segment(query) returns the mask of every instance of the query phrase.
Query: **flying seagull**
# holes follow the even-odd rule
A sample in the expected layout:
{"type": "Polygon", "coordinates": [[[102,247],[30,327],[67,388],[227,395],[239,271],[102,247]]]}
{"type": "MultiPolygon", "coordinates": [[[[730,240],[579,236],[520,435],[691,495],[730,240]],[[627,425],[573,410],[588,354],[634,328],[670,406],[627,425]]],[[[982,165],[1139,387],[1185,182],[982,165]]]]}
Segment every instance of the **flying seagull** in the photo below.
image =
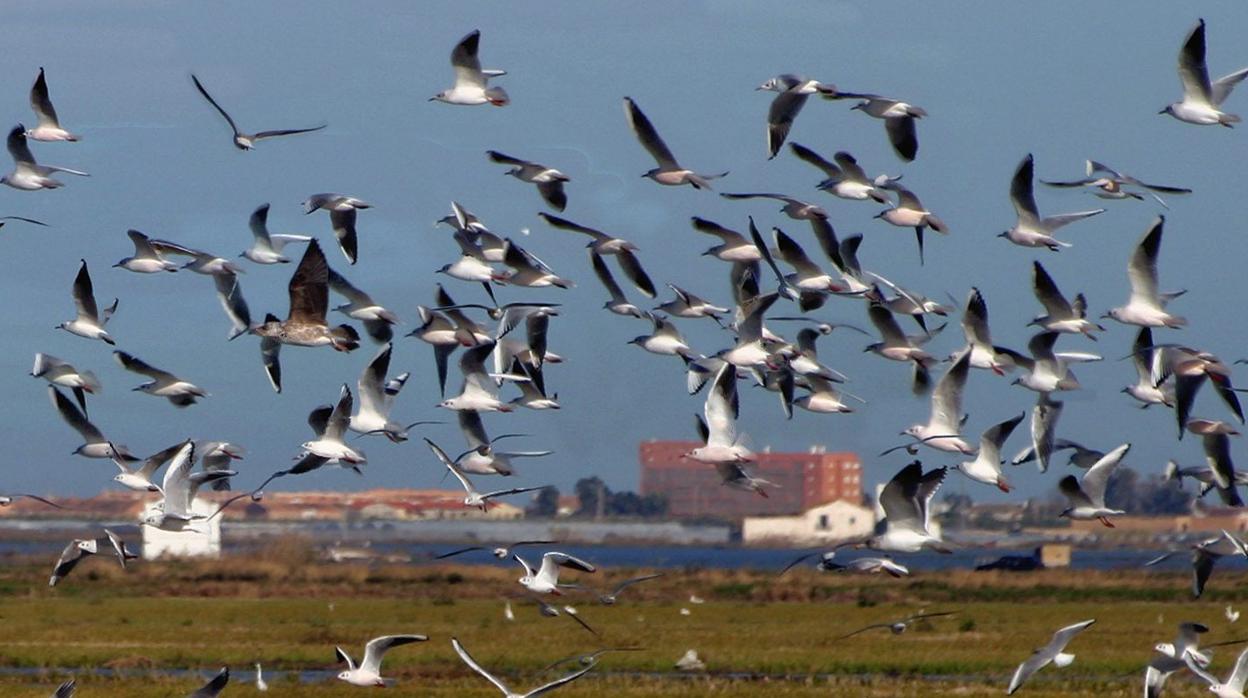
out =
{"type": "Polygon", "coordinates": [[[709,180],[727,176],[727,171],[717,174],[700,174],[688,169],[681,167],[648,118],[630,97],[624,97],[625,114],[630,127],[642,145],[656,161],[658,166],[642,175],[660,184],[672,186],[690,184],[696,189],[711,189],[709,180]]]}
{"type": "Polygon", "coordinates": [[[924,231],[928,228],[942,234],[948,234],[949,230],[943,221],[925,208],[919,199],[913,192],[893,181],[880,184],[880,188],[895,192],[898,196],[898,202],[875,216],[895,226],[914,228],[919,253],[920,263],[924,262],[924,231]]]}
{"type": "Polygon", "coordinates": [[[1221,106],[1236,85],[1248,76],[1248,68],[1243,68],[1211,82],[1206,62],[1205,20],[1200,19],[1180,50],[1178,60],[1178,72],[1184,89],[1181,101],[1166,106],[1159,114],[1168,114],[1183,122],[1199,125],[1218,124],[1229,127],[1241,121],[1240,116],[1222,111],[1221,106]]]}
{"type": "Polygon", "coordinates": [[[196,88],[209,103],[226,121],[232,130],[234,147],[245,152],[253,149],[258,141],[269,138],[312,132],[326,128],[326,124],[317,127],[297,129],[270,130],[249,134],[240,132],[231,116],[217,103],[193,73],[191,77],[196,88]]]}
{"type": "Polygon", "coordinates": [[[758,91],[769,91],[778,93],[769,106],[767,138],[769,159],[773,159],[785,141],[794,121],[812,94],[821,94],[831,97],[837,94],[835,86],[792,74],[785,73],[769,79],[755,89],[758,91]]]}
{"type": "Polygon", "coordinates": [[[863,98],[850,109],[861,111],[869,116],[883,120],[890,143],[898,157],[907,162],[913,161],[917,154],[918,146],[915,120],[927,116],[927,112],[921,108],[902,101],[871,94],[860,94],[842,93],[836,96],[824,94],[824,98],[831,99],[854,97],[863,98]]]}
{"type": "Polygon", "coordinates": [[[367,686],[386,687],[386,681],[380,674],[382,661],[386,652],[393,648],[407,644],[428,641],[428,636],[411,634],[407,635],[393,635],[374,638],[366,644],[363,658],[358,666],[340,646],[335,648],[338,660],[347,664],[348,670],[338,673],[337,678],[354,686],[369,687],[367,686]]]}
{"type": "Polygon", "coordinates": [[[546,540],[538,541],[522,541],[511,543],[505,546],[500,546],[491,548],[487,546],[470,546],[437,555],[434,559],[444,559],[466,553],[477,551],[489,551],[495,558],[505,560],[512,556],[511,550],[517,547],[523,546],[540,545],[552,545],[557,543],[556,541],[546,540]]]}
{"type": "Polygon", "coordinates": [[[881,190],[880,186],[901,178],[880,175],[874,179],[869,178],[852,154],[845,151],[838,151],[833,155],[834,162],[830,162],[811,149],[796,143],[790,143],[790,149],[798,158],[824,172],[826,178],[818,184],[817,188],[840,198],[851,200],[864,200],[871,199],[882,204],[888,203],[889,199],[885,191],[881,190]]]}
{"type": "Polygon", "coordinates": [[[138,461],[122,446],[111,443],[94,424],[90,422],[80,410],[54,386],[49,386],[49,395],[55,408],[65,422],[82,436],[84,442],[74,450],[74,454],[90,458],[110,458],[119,457],[128,461],[138,461]]]}
{"type": "Polygon", "coordinates": [[[254,238],[252,246],[242,253],[242,256],[258,264],[290,263],[290,259],[281,254],[286,244],[310,242],[313,238],[309,236],[288,234],[270,234],[267,225],[270,204],[266,203],[258,207],[251,215],[249,221],[249,226],[254,238]]]}
{"type": "Polygon", "coordinates": [[[149,377],[150,381],[132,389],[154,396],[167,398],[176,407],[185,407],[196,403],[197,399],[207,397],[207,393],[201,388],[167,371],[159,369],[124,351],[114,351],[114,357],[122,367],[129,371],[149,377]]]}
{"type": "Polygon", "coordinates": [[[1058,630],[1044,647],[1036,649],[1029,658],[1019,665],[1012,677],[1006,695],[1011,695],[1015,692],[1035,673],[1051,663],[1060,668],[1068,667],[1074,660],[1076,655],[1063,652],[1069,642],[1077,635],[1093,624],[1096,620],[1092,619],[1070,625],[1058,630]]]}
{"type": "Polygon", "coordinates": [[[644,295],[653,299],[657,293],[653,282],[645,271],[634,253],[638,249],[635,244],[627,240],[609,235],[601,231],[555,216],[543,213],[537,214],[548,224],[555,228],[588,235],[592,239],[586,247],[599,256],[615,256],[625,274],[644,295]]]}
{"type": "Polygon", "coordinates": [[[1100,209],[1043,217],[1039,214],[1033,191],[1034,157],[1029,153],[1019,164],[1011,181],[1010,190],[1010,198],[1017,215],[1017,222],[1012,228],[998,235],[1017,245],[1034,248],[1045,247],[1054,252],[1072,245],[1056,239],[1053,235],[1056,230],[1071,223],[1103,213],[1106,209],[1100,209]]]}
{"type": "Polygon", "coordinates": [[[1241,653],[1236,661],[1232,672],[1225,681],[1221,681],[1207,671],[1201,666],[1193,652],[1188,652],[1183,655],[1183,659],[1189,669],[1198,677],[1209,684],[1209,690],[1220,698],[1238,698],[1244,696],[1245,685],[1248,684],[1248,648],[1241,653]]]}
{"type": "Polygon", "coordinates": [[[358,236],[356,228],[358,209],[371,208],[370,204],[355,197],[334,193],[320,193],[311,196],[303,202],[306,215],[319,209],[329,211],[331,226],[341,251],[350,264],[354,265],[358,258],[358,236]]]}
{"type": "Polygon", "coordinates": [[[25,127],[19,123],[9,133],[7,139],[7,149],[15,164],[14,171],[0,178],[0,182],[16,189],[30,191],[42,189],[54,189],[64,186],[62,182],[51,176],[59,172],[81,176],[90,176],[86,172],[55,166],[39,165],[28,147],[25,127]]]}
{"type": "Polygon", "coordinates": [[[492,162],[513,166],[506,173],[524,182],[534,184],[542,197],[553,209],[562,212],[568,203],[563,184],[571,180],[568,176],[556,169],[543,165],[513,157],[495,150],[490,150],[486,153],[492,162]]]}
{"type": "Polygon", "coordinates": [[[345,324],[330,328],[325,317],[328,309],[329,268],[318,242],[310,242],[288,285],[289,309],[285,322],[270,314],[266,315],[264,323],[252,328],[252,332],[261,337],[261,351],[266,372],[275,391],[281,393],[281,371],[279,354],[282,344],[313,347],[327,345],[341,352],[349,352],[359,348],[359,334],[354,328],[345,324]]]}
{"type": "Polygon", "coordinates": [[[1085,168],[1086,176],[1080,180],[1058,181],[1041,180],[1043,184],[1054,187],[1063,188],[1087,187],[1093,189],[1092,193],[1099,198],[1110,200],[1129,199],[1143,200],[1143,195],[1131,190],[1127,187],[1138,187],[1147,191],[1150,196],[1165,208],[1170,208],[1159,194],[1176,195],[1193,193],[1190,188],[1162,185],[1150,184],[1118,171],[1102,163],[1087,159],[1085,168]]]}
{"type": "Polygon", "coordinates": [[[956,464],[952,467],[973,480],[995,486],[1003,492],[1009,493],[1012,489],[1001,473],[1001,447],[1022,420],[1025,414],[1021,414],[999,423],[984,431],[981,436],[979,449],[974,460],[956,464]]]}
{"type": "Polygon", "coordinates": [[[50,99],[44,68],[40,67],[38,75],[30,90],[30,100],[31,106],[37,117],[37,124],[35,128],[26,131],[25,135],[29,138],[39,141],[78,141],[79,137],[61,127],[56,111],[50,99]]]}
{"type": "Polygon", "coordinates": [[[933,613],[921,613],[908,616],[899,620],[873,624],[861,628],[836,638],[836,640],[843,640],[869,630],[880,628],[887,628],[891,633],[895,635],[903,633],[915,622],[929,618],[942,617],[953,615],[957,612],[937,612],[933,613]]]}
{"type": "Polygon", "coordinates": [[[113,346],[115,342],[104,328],[116,310],[118,303],[117,299],[101,313],[98,308],[94,294],[92,281],[84,258],[73,283],[72,294],[78,314],[74,320],[61,323],[58,328],[88,339],[98,339],[113,346]]]}
{"type": "Polygon", "coordinates": [[[101,384],[93,372],[80,370],[68,363],[52,355],[37,352],[30,375],[37,378],[42,378],[52,385],[68,388],[72,391],[84,415],[87,411],[86,404],[86,393],[97,394],[102,390],[101,384]]]}
{"type": "Polygon", "coordinates": [[[596,662],[592,662],[580,670],[534,689],[526,693],[519,693],[512,690],[500,679],[490,673],[478,664],[456,638],[452,638],[451,642],[458,655],[467,665],[482,676],[502,692],[505,698],[532,698],[548,692],[567,684],[584,675],[596,666],[596,662]]]}
{"type": "Polygon", "coordinates": [[[1126,443],[1109,452],[1084,473],[1081,480],[1073,475],[1067,475],[1058,483],[1059,490],[1070,502],[1071,506],[1064,510],[1059,516],[1079,520],[1097,519],[1106,527],[1114,527],[1108,517],[1122,514],[1126,512],[1108,507],[1105,502],[1105,496],[1110,477],[1130,448],[1130,444],[1126,443]]]}
{"type": "Polygon", "coordinates": [[[442,449],[426,437],[424,440],[434,454],[460,483],[466,494],[464,501],[464,506],[477,507],[484,511],[488,511],[488,504],[490,499],[544,489],[546,486],[511,488],[482,493],[477,490],[458,466],[442,449]]]}
{"type": "Polygon", "coordinates": [[[930,503],[943,482],[948,469],[943,467],[924,472],[920,461],[914,461],[900,470],[884,487],[879,497],[879,504],[885,516],[877,522],[873,534],[861,539],[847,541],[836,547],[854,546],[892,552],[919,552],[927,548],[945,554],[952,552],[938,536],[932,534],[930,530],[930,503]]]}
{"type": "Polygon", "coordinates": [[[49,587],[55,586],[73,570],[84,558],[92,555],[110,552],[114,554],[122,568],[126,568],[128,562],[139,557],[128,549],[123,541],[112,530],[104,529],[105,536],[92,539],[77,539],[70,542],[63,551],[56,564],[49,580],[49,587]]]}
{"type": "Polygon", "coordinates": [[[590,573],[596,572],[596,567],[591,563],[563,552],[552,551],[543,554],[541,563],[539,568],[534,568],[525,560],[517,554],[513,553],[512,558],[524,568],[525,575],[517,581],[533,594],[544,594],[563,595],[562,588],[569,585],[561,585],[558,581],[559,572],[561,568],[568,568],[590,573]]]}
{"type": "Polygon", "coordinates": [[[1157,267],[1165,217],[1160,215],[1151,225],[1139,242],[1128,263],[1128,275],[1131,287],[1131,295],[1126,305],[1112,309],[1105,315],[1122,323],[1146,327],[1157,327],[1180,328],[1186,324],[1186,319],[1164,310],[1169,301],[1183,293],[1182,291],[1166,293],[1160,292],[1157,267]]]}
{"type": "Polygon", "coordinates": [[[455,73],[455,82],[452,88],[438,93],[429,100],[451,104],[473,106],[487,103],[496,106],[506,106],[510,100],[505,90],[497,86],[488,86],[489,79],[507,74],[503,70],[491,69],[482,69],[478,56],[480,36],[480,30],[473,30],[462,39],[454,48],[451,55],[451,63],[455,73]]]}

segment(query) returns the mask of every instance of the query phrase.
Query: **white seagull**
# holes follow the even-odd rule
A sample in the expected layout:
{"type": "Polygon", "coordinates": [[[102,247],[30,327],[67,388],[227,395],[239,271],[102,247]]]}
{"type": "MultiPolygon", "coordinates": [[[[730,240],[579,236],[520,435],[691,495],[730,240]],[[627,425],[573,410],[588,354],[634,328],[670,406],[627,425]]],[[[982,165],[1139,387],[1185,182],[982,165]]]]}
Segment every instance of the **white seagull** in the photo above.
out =
{"type": "Polygon", "coordinates": [[[874,179],[869,178],[852,154],[844,151],[837,151],[833,156],[834,162],[829,162],[813,150],[792,142],[789,147],[798,158],[814,166],[824,172],[826,178],[816,187],[840,198],[851,200],[865,200],[870,199],[882,204],[886,204],[890,201],[887,193],[879,187],[899,178],[881,174],[874,179]]]}
{"type": "Polygon", "coordinates": [[[931,409],[927,423],[912,425],[902,432],[902,436],[910,436],[922,444],[939,450],[967,455],[974,453],[975,449],[960,436],[962,417],[962,399],[970,365],[970,351],[963,351],[937,383],[931,397],[931,409]]]}
{"type": "Polygon", "coordinates": [[[1040,262],[1033,261],[1033,292],[1038,301],[1044,306],[1046,314],[1033,319],[1028,325],[1036,325],[1050,331],[1081,334],[1095,340],[1093,330],[1105,331],[1103,327],[1087,319],[1087,301],[1082,292],[1076,295],[1073,303],[1067,300],[1040,262]]]}
{"type": "MultiPolygon", "coordinates": [[[[1156,654],[1147,666],[1145,674],[1145,698],[1160,698],[1165,683],[1172,674],[1188,667],[1186,661],[1189,656],[1203,668],[1208,666],[1212,659],[1209,653],[1200,651],[1199,646],[1200,635],[1209,632],[1209,627],[1202,624],[1191,622],[1179,623],[1179,633],[1173,643],[1162,642],[1155,645],[1153,649],[1156,654]]],[[[1207,647],[1224,645],[1229,643],[1216,643],[1207,647]]]]}
{"type": "Polygon", "coordinates": [[[973,480],[995,486],[1003,492],[1009,493],[1012,488],[1001,474],[1001,447],[1022,420],[1025,414],[1021,413],[1017,416],[999,423],[984,431],[981,436],[979,449],[975,459],[957,464],[951,467],[973,480]]]}
{"type": "Polygon", "coordinates": [[[952,552],[939,537],[932,534],[930,528],[930,503],[943,482],[948,468],[942,467],[924,473],[920,461],[914,461],[900,470],[885,486],[879,495],[879,505],[884,515],[876,524],[873,534],[862,539],[848,541],[836,547],[843,547],[849,545],[883,551],[913,553],[928,549],[947,554],[952,552]]]}
{"type": "Polygon", "coordinates": [[[1248,650],[1244,650],[1239,656],[1231,673],[1225,681],[1220,680],[1205,670],[1199,663],[1193,653],[1189,652],[1183,655],[1184,662],[1193,673],[1208,684],[1209,690],[1220,698],[1244,698],[1245,685],[1248,684],[1248,650]]]}
{"type": "Polygon", "coordinates": [[[356,227],[357,214],[359,209],[372,208],[370,204],[355,197],[334,193],[322,193],[313,195],[304,201],[305,214],[309,214],[320,208],[329,212],[331,225],[341,251],[350,264],[354,265],[358,258],[358,238],[356,227]]]}
{"type": "Polygon", "coordinates": [[[701,253],[705,256],[711,256],[731,264],[742,262],[748,263],[762,261],[762,254],[757,246],[738,231],[732,230],[710,220],[694,216],[691,220],[691,224],[697,231],[717,237],[721,240],[721,244],[714,246],[701,253]]]}
{"type": "Polygon", "coordinates": [[[451,55],[451,63],[455,73],[455,82],[452,88],[438,93],[429,100],[451,104],[473,106],[487,103],[496,106],[505,106],[510,102],[509,97],[503,88],[496,86],[488,86],[488,79],[506,74],[504,70],[490,69],[482,69],[478,55],[479,50],[480,30],[473,30],[462,39],[454,48],[451,55]]]}
{"type": "Polygon", "coordinates": [[[456,463],[442,449],[426,437],[424,440],[434,454],[459,481],[467,495],[464,500],[464,506],[477,507],[487,512],[489,500],[494,498],[544,489],[546,486],[511,488],[483,493],[477,491],[473,485],[456,463]]]}
{"type": "Polygon", "coordinates": [[[785,73],[769,79],[756,88],[756,91],[769,91],[778,93],[769,106],[767,139],[769,159],[773,159],[785,141],[794,121],[811,94],[837,95],[835,86],[797,75],[785,73]]]}
{"type": "MultiPolygon", "coordinates": [[[[509,404],[499,399],[493,378],[487,373],[484,362],[494,350],[496,344],[492,341],[485,341],[461,353],[459,365],[463,378],[460,395],[442,401],[437,406],[453,410],[465,410],[511,412],[514,408],[509,404]]],[[[515,376],[503,373],[503,377],[514,380],[529,380],[524,376],[515,376]]]]}
{"type": "Polygon", "coordinates": [[[37,117],[37,124],[35,128],[26,131],[25,135],[29,138],[39,141],[78,141],[79,137],[61,127],[56,111],[51,101],[43,67],[40,67],[38,75],[30,90],[30,104],[37,117]]]}
{"type": "Polygon", "coordinates": [[[533,698],[567,684],[584,675],[596,666],[596,662],[592,662],[580,670],[534,689],[526,693],[518,693],[512,690],[498,678],[479,665],[459,642],[456,638],[452,638],[452,644],[459,656],[468,666],[481,675],[502,692],[505,698],[533,698]]]}
{"type": "Polygon", "coordinates": [[[266,203],[257,208],[249,218],[249,226],[254,238],[252,245],[240,255],[257,264],[265,264],[290,263],[290,259],[281,253],[287,244],[310,242],[313,238],[309,236],[289,234],[270,234],[267,225],[270,204],[266,203]]]}
{"type": "Polygon", "coordinates": [[[1165,107],[1159,114],[1168,114],[1183,122],[1200,125],[1218,124],[1229,127],[1241,121],[1240,116],[1222,111],[1221,106],[1236,85],[1248,76],[1248,68],[1238,70],[1211,82],[1206,62],[1205,22],[1202,17],[1190,33],[1179,53],[1178,70],[1183,88],[1182,100],[1165,107]]]}
{"type": "Polygon", "coordinates": [[[884,120],[889,141],[897,155],[906,162],[912,161],[917,156],[918,144],[915,123],[917,119],[927,116],[927,112],[921,108],[902,101],[871,94],[858,94],[845,93],[835,96],[823,95],[827,98],[859,97],[864,99],[850,108],[854,110],[859,110],[872,117],[884,120]]]}
{"type": "Polygon", "coordinates": [[[201,388],[171,373],[154,367],[126,352],[118,350],[113,353],[115,358],[122,367],[129,371],[146,376],[153,380],[132,389],[154,396],[167,398],[176,407],[185,407],[196,403],[197,399],[207,397],[207,393],[201,388]]]}
{"type": "Polygon", "coordinates": [[[517,554],[513,553],[512,557],[525,569],[525,575],[517,581],[531,593],[562,595],[561,586],[558,581],[560,568],[566,567],[589,573],[593,573],[597,570],[593,564],[562,552],[552,551],[543,554],[540,568],[535,569],[525,560],[517,554]]]}
{"type": "Polygon", "coordinates": [[[625,274],[644,295],[651,298],[656,297],[656,288],[634,253],[638,249],[635,244],[625,239],[609,235],[601,231],[558,217],[544,213],[537,214],[548,224],[555,228],[583,234],[592,238],[587,246],[593,253],[603,256],[611,255],[616,258],[625,274]]]}
{"type": "Polygon", "coordinates": [[[16,189],[31,191],[42,189],[53,189],[65,186],[62,182],[51,176],[59,172],[81,176],[90,176],[85,172],[61,167],[41,165],[37,163],[27,144],[26,129],[22,124],[18,124],[9,133],[7,139],[7,149],[15,164],[14,171],[0,178],[0,182],[16,189]]]}
{"type": "Polygon", "coordinates": [[[1165,208],[1169,208],[1165,201],[1160,197],[1159,192],[1169,195],[1193,193],[1190,188],[1151,184],[1142,181],[1118,171],[1102,163],[1087,159],[1085,167],[1086,176],[1080,180],[1062,181],[1051,181],[1041,180],[1045,185],[1061,188],[1088,187],[1092,189],[1091,193],[1099,198],[1110,200],[1127,199],[1144,200],[1142,195],[1127,188],[1138,187],[1146,190],[1150,196],[1165,208]]]}
{"type": "Polygon", "coordinates": [[[344,383],[340,390],[340,397],[320,429],[314,428],[317,433],[318,439],[305,442],[301,446],[305,452],[326,459],[327,463],[344,462],[352,466],[365,463],[367,459],[364,453],[346,444],[345,440],[346,432],[350,423],[353,405],[353,398],[348,386],[344,383]]]}
{"type": "Polygon", "coordinates": [[[754,460],[754,454],[740,442],[735,423],[739,413],[739,399],[736,387],[736,368],[725,362],[717,373],[704,405],[705,422],[698,421],[706,428],[705,444],[690,451],[685,457],[716,466],[722,463],[738,464],[754,460]]]}
{"type": "Polygon", "coordinates": [[[882,188],[898,193],[898,202],[875,216],[895,226],[914,228],[919,253],[920,263],[924,261],[924,230],[928,228],[942,234],[948,234],[949,230],[943,221],[925,208],[917,196],[910,190],[893,181],[878,185],[882,188]]]}
{"type": "Polygon", "coordinates": [[[118,303],[117,299],[101,313],[97,305],[87,264],[84,258],[73,283],[72,294],[77,310],[76,319],[59,324],[58,328],[88,339],[98,339],[110,345],[116,344],[113,338],[105,331],[105,327],[116,310],[118,303]]]}
{"type": "Polygon", "coordinates": [[[547,204],[557,211],[563,211],[567,204],[567,197],[564,188],[564,183],[572,180],[567,175],[554,168],[510,156],[495,150],[490,150],[486,153],[492,162],[513,166],[505,173],[524,182],[534,184],[547,204]]]}
{"type": "Polygon", "coordinates": [[[59,581],[65,577],[87,556],[109,552],[114,554],[122,568],[125,569],[128,561],[139,557],[130,551],[120,537],[110,530],[104,529],[105,536],[92,539],[77,539],[70,542],[63,551],[54,568],[49,580],[49,587],[56,586],[59,581]]]}
{"type": "Polygon", "coordinates": [[[37,352],[30,375],[37,378],[42,378],[52,385],[68,388],[72,391],[85,416],[87,410],[85,397],[87,393],[96,394],[102,390],[102,386],[95,374],[90,371],[83,371],[52,355],[37,352]]]}
{"type": "Polygon", "coordinates": [[[136,230],[131,229],[126,232],[135,248],[134,255],[119,260],[114,266],[138,273],[176,272],[179,267],[177,263],[170,261],[163,256],[164,249],[148,236],[136,230]]]}
{"type": "Polygon", "coordinates": [[[428,637],[424,635],[412,635],[399,635],[383,636],[372,639],[366,644],[364,656],[358,667],[348,654],[340,647],[335,648],[339,661],[347,664],[348,670],[338,673],[337,678],[354,686],[369,687],[386,687],[386,681],[380,674],[382,661],[385,653],[392,648],[411,643],[428,641],[428,637]]]}
{"type": "Polygon", "coordinates": [[[141,520],[144,525],[168,531],[181,531],[191,527],[192,522],[205,521],[216,515],[206,516],[192,513],[192,505],[201,486],[213,481],[238,475],[235,471],[223,470],[191,472],[196,458],[194,443],[188,439],[170,462],[163,479],[161,489],[164,498],[145,512],[141,520]]]}
{"type": "Polygon", "coordinates": [[[389,415],[395,400],[409,376],[406,372],[389,381],[385,380],[389,368],[393,345],[387,344],[364,369],[357,382],[360,399],[359,411],[350,417],[348,428],[354,432],[362,434],[381,434],[394,443],[406,442],[408,430],[422,422],[405,425],[392,421],[389,415]]]}
{"type": "Polygon", "coordinates": [[[1016,352],[993,344],[988,321],[988,310],[985,299],[978,288],[972,287],[968,295],[963,314],[961,324],[970,352],[970,364],[972,368],[991,370],[999,376],[1015,368],[1013,356],[1016,352]]]}
{"type": "Polygon", "coordinates": [[[634,344],[651,353],[662,355],[676,355],[686,358],[690,358],[693,352],[677,328],[670,320],[659,314],[651,314],[650,318],[653,324],[652,334],[638,336],[628,342],[628,344],[634,344]]]}
{"type": "Polygon", "coordinates": [[[94,424],[90,422],[80,410],[54,386],[49,386],[49,395],[54,406],[66,423],[82,436],[84,443],[76,448],[72,453],[90,458],[109,458],[118,457],[130,461],[138,461],[124,446],[112,444],[94,424]]]}
{"type": "Polygon", "coordinates": [[[329,272],[329,286],[332,291],[346,298],[349,302],[334,308],[334,310],[361,322],[370,336],[379,343],[389,343],[393,338],[393,326],[401,322],[396,314],[378,303],[367,293],[353,285],[343,276],[331,268],[329,272]]]}
{"type": "Polygon", "coordinates": [[[253,149],[256,143],[260,140],[282,136],[299,134],[317,131],[326,128],[325,124],[316,127],[296,129],[268,130],[250,134],[240,132],[231,116],[214,100],[193,73],[191,77],[196,88],[215,110],[226,120],[232,131],[233,144],[238,150],[247,151],[253,149]]]}
{"type": "Polygon", "coordinates": [[[1126,305],[1111,309],[1106,316],[1125,324],[1149,327],[1179,328],[1186,324],[1186,319],[1164,310],[1168,302],[1184,292],[1163,293],[1159,291],[1157,264],[1165,219],[1160,215],[1153,223],[1138,244],[1128,263],[1128,272],[1131,288],[1131,295],[1126,305]]]}
{"type": "Polygon", "coordinates": [[[113,460],[121,472],[113,478],[115,482],[131,490],[137,491],[160,492],[160,487],[153,482],[152,478],[157,470],[168,462],[181,451],[184,445],[182,441],[144,459],[139,467],[131,467],[130,462],[126,459],[113,456],[113,460]]]}
{"type": "Polygon", "coordinates": [[[1082,480],[1073,475],[1066,475],[1058,484],[1059,489],[1072,505],[1059,514],[1059,516],[1077,520],[1098,520],[1106,527],[1114,527],[1108,517],[1124,514],[1123,510],[1110,509],[1105,502],[1105,494],[1110,477],[1130,448],[1130,443],[1123,444],[1109,452],[1083,474],[1082,480]]]}
{"type": "Polygon", "coordinates": [[[1068,667],[1074,660],[1076,655],[1063,652],[1069,642],[1077,635],[1096,622],[1093,618],[1061,628],[1053,636],[1049,643],[1042,647],[1035,650],[1029,658],[1019,665],[1012,677],[1006,695],[1011,695],[1019,689],[1025,681],[1038,671],[1051,663],[1060,668],[1068,667]]]}
{"type": "Polygon", "coordinates": [[[660,184],[672,186],[690,184],[696,189],[711,189],[709,180],[724,177],[728,172],[716,174],[700,174],[682,167],[677,161],[650,121],[631,98],[625,96],[624,101],[625,113],[629,126],[642,145],[659,165],[642,175],[660,184]]]}
{"type": "Polygon", "coordinates": [[[512,462],[512,458],[541,457],[552,454],[554,451],[501,451],[494,448],[496,441],[523,435],[519,434],[504,434],[494,438],[489,438],[479,413],[472,410],[461,410],[457,412],[459,425],[467,443],[469,449],[457,459],[457,465],[462,472],[470,474],[510,476],[516,474],[512,462]]]}
{"type": "Polygon", "coordinates": [[[1028,154],[1019,165],[1012,179],[1010,189],[1010,198],[1017,214],[1017,221],[1014,227],[998,235],[1017,245],[1028,247],[1046,247],[1052,251],[1059,251],[1061,247],[1070,247],[1069,243],[1062,242],[1053,237],[1053,233],[1060,228],[1074,222],[1103,213],[1107,209],[1099,209],[1044,217],[1040,217],[1033,192],[1034,162],[1032,154],[1028,154]]]}

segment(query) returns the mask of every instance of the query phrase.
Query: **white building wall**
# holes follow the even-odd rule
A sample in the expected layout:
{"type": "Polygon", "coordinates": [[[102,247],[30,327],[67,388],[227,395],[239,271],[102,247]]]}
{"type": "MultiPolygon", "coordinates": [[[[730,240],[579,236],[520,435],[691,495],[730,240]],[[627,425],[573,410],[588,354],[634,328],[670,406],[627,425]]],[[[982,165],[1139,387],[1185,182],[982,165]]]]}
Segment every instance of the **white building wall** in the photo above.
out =
{"type": "Polygon", "coordinates": [[[840,501],[836,501],[808,510],[799,516],[765,517],[746,517],[743,522],[742,535],[744,543],[779,542],[805,545],[846,539],[870,534],[873,530],[876,518],[871,509],[840,501]]]}
{"type": "MultiPolygon", "coordinates": [[[[140,526],[142,533],[142,557],[146,560],[153,560],[165,557],[198,557],[219,558],[221,553],[221,536],[220,527],[221,517],[216,517],[208,521],[195,521],[183,531],[168,531],[144,524],[140,526]]],[[[212,502],[198,499],[192,502],[191,510],[193,514],[208,516],[213,514],[217,509],[218,505],[212,502]]]]}

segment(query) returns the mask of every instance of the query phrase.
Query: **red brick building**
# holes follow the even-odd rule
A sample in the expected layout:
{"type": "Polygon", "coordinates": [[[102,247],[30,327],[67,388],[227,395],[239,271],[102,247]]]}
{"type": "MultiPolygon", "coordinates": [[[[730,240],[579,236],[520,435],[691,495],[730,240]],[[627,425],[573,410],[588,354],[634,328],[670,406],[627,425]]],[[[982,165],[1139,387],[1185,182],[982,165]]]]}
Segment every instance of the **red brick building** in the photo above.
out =
{"type": "Polygon", "coordinates": [[[710,516],[729,519],[760,515],[791,515],[837,499],[860,505],[863,500],[860,463],[857,454],[846,452],[826,452],[819,446],[807,452],[757,452],[752,474],[777,484],[769,489],[767,498],[723,486],[713,466],[680,457],[702,444],[689,441],[654,441],[643,442],[638,450],[641,467],[640,490],[641,495],[659,494],[667,497],[669,515],[676,517],[697,517],[710,516]]]}

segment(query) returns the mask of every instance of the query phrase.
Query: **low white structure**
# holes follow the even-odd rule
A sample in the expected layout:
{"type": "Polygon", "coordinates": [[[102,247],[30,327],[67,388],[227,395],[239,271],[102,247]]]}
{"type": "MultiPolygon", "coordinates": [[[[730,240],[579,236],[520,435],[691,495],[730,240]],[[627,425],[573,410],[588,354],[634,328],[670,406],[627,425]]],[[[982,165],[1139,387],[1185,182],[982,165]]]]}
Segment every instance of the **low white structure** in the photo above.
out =
{"type": "MultiPolygon", "coordinates": [[[[198,557],[219,558],[221,553],[221,532],[220,527],[221,517],[217,516],[207,521],[195,521],[183,531],[168,531],[147,525],[141,525],[142,535],[142,556],[144,560],[153,560],[165,557],[198,557]]],[[[216,511],[219,505],[211,501],[196,499],[191,506],[192,514],[210,516],[216,511]]]]}
{"type": "Polygon", "coordinates": [[[748,544],[769,543],[780,543],[800,545],[811,545],[852,538],[869,534],[873,531],[876,518],[874,512],[869,508],[838,500],[808,510],[796,516],[746,517],[743,522],[742,532],[743,542],[748,544]]]}

